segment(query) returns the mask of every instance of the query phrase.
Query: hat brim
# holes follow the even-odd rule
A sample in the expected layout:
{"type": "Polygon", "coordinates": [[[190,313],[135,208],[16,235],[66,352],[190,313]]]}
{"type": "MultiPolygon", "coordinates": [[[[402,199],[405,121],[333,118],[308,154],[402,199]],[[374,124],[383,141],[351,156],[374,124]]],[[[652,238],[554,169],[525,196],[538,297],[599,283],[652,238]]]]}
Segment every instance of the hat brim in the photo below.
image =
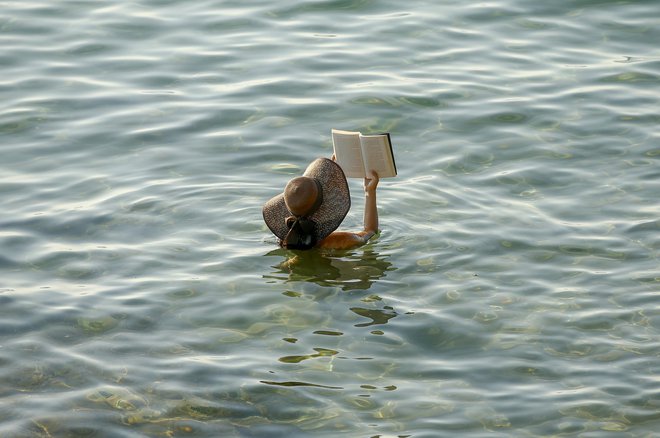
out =
{"type": "MultiPolygon", "coordinates": [[[[323,192],[323,200],[317,211],[308,216],[316,225],[316,233],[318,241],[322,240],[338,228],[350,209],[350,193],[347,181],[343,171],[337,163],[327,158],[318,158],[309,165],[302,176],[314,178],[320,182],[323,192]]],[[[269,229],[282,241],[289,231],[284,220],[292,215],[286,206],[283,193],[274,197],[265,203],[262,211],[264,220],[269,229]]]]}

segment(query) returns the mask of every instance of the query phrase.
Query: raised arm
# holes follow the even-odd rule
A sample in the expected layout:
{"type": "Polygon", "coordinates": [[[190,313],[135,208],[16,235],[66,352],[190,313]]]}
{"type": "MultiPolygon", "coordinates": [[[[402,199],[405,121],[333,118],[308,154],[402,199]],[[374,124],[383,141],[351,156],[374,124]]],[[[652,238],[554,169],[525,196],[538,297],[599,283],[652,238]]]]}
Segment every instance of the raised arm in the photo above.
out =
{"type": "Polygon", "coordinates": [[[369,172],[369,177],[364,180],[365,199],[364,222],[364,235],[368,235],[367,239],[369,238],[378,231],[378,216],[376,196],[376,189],[379,182],[378,174],[373,170],[369,172]]]}
{"type": "Polygon", "coordinates": [[[319,243],[319,247],[339,249],[349,249],[366,243],[378,230],[378,215],[376,197],[376,191],[379,180],[378,174],[374,171],[370,171],[369,177],[364,180],[365,199],[364,222],[364,229],[359,232],[335,231],[319,243]]]}

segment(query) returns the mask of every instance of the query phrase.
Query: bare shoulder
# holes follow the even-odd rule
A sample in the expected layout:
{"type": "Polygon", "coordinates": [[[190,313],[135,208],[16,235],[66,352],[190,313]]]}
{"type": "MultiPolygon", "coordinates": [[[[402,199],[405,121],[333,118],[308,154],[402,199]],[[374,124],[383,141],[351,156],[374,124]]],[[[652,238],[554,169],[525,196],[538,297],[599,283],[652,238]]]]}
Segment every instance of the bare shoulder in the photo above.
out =
{"type": "Polygon", "coordinates": [[[363,231],[358,233],[342,231],[335,231],[328,236],[317,245],[322,248],[335,249],[350,249],[361,245],[367,242],[375,233],[363,231]]]}

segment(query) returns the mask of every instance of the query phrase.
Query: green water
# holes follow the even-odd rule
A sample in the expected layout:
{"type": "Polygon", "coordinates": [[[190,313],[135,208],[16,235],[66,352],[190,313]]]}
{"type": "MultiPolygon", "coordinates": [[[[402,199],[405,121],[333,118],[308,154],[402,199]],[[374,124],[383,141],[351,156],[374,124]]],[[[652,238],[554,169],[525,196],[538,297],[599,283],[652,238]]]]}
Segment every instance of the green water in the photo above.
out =
{"type": "MultiPolygon", "coordinates": [[[[0,437],[573,437],[652,437],[660,428],[660,262],[659,149],[660,93],[660,12],[655,1],[497,1],[493,2],[340,0],[330,1],[38,1],[0,2],[0,385],[0,437]],[[330,128],[392,133],[399,176],[381,182],[378,193],[381,233],[366,246],[352,251],[292,253],[278,248],[261,219],[261,205],[318,156],[331,155],[330,128]]],[[[362,217],[361,181],[352,180],[353,206],[341,229],[360,229],[362,217]]]]}

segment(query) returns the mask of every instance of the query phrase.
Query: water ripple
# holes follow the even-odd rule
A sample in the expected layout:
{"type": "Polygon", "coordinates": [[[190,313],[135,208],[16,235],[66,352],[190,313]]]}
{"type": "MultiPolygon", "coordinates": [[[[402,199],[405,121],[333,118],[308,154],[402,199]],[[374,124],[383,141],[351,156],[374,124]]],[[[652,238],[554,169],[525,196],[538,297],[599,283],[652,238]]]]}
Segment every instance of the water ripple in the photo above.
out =
{"type": "MultiPolygon", "coordinates": [[[[536,4],[515,0],[473,4],[360,0],[259,2],[231,1],[120,3],[30,1],[5,4],[0,22],[3,74],[0,80],[0,135],[3,139],[0,234],[0,374],[0,435],[14,436],[168,435],[215,436],[437,436],[447,429],[461,435],[649,435],[658,421],[653,363],[657,349],[658,236],[657,97],[649,90],[659,79],[654,1],[582,1],[536,4]],[[258,213],[264,200],[274,195],[314,157],[331,155],[331,127],[392,132],[400,175],[379,185],[380,234],[366,246],[353,251],[295,254],[277,247],[258,213]]],[[[354,207],[342,227],[356,230],[362,223],[361,181],[350,181],[354,207]]]]}

